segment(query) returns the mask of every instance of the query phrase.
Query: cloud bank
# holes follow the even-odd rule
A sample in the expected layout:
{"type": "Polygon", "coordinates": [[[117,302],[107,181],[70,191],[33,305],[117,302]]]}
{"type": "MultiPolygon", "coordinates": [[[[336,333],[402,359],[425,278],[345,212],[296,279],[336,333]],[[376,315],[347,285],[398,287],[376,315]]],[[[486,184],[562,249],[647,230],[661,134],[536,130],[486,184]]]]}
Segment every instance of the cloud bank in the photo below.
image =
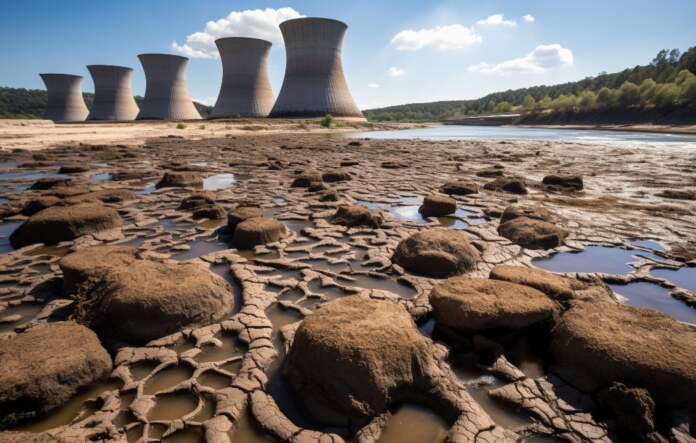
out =
{"type": "Polygon", "coordinates": [[[559,44],[552,44],[550,45],[539,45],[530,53],[523,57],[510,60],[497,64],[482,63],[469,66],[468,71],[502,75],[523,74],[535,74],[544,73],[551,69],[573,65],[573,55],[570,49],[564,48],[559,44]]]}
{"type": "Polygon", "coordinates": [[[516,27],[517,23],[513,20],[505,20],[502,14],[495,14],[483,19],[476,22],[477,25],[490,26],[501,26],[516,27]]]}
{"type": "Polygon", "coordinates": [[[433,47],[439,50],[455,50],[462,49],[468,46],[480,43],[482,40],[480,35],[476,34],[473,28],[468,28],[460,24],[454,24],[446,26],[438,26],[433,28],[416,30],[410,29],[401,31],[392,38],[391,43],[398,50],[405,51],[403,50],[413,51],[429,47],[433,47]]]}
{"type": "Polygon", "coordinates": [[[172,50],[185,56],[195,58],[218,58],[219,54],[214,42],[218,38],[235,36],[260,38],[271,42],[275,45],[283,45],[282,35],[278,26],[281,22],[291,19],[303,17],[299,12],[289,7],[275,9],[271,8],[239,11],[233,11],[227,17],[214,21],[207,22],[204,30],[188,35],[185,42],[181,45],[174,41],[171,45],[172,50]]]}
{"type": "Polygon", "coordinates": [[[405,75],[406,73],[405,69],[394,67],[396,66],[391,66],[387,72],[390,77],[400,77],[405,75]]]}

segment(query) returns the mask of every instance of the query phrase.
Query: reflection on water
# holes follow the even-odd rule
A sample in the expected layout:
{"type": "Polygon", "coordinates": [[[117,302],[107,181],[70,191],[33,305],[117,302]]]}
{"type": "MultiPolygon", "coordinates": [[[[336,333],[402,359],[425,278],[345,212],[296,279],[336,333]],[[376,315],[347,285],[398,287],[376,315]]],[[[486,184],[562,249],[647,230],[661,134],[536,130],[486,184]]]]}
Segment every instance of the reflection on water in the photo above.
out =
{"type": "Polygon", "coordinates": [[[664,246],[660,243],[654,240],[646,239],[636,239],[631,242],[632,245],[638,247],[643,247],[652,249],[657,250],[664,250],[664,246]]]}
{"type": "Polygon", "coordinates": [[[401,220],[408,221],[416,223],[427,223],[430,221],[426,218],[418,211],[420,206],[413,205],[415,206],[398,206],[390,208],[390,213],[396,218],[401,220]]]}
{"type": "Polygon", "coordinates": [[[627,304],[634,306],[639,306],[648,308],[665,313],[680,321],[690,323],[696,324],[696,309],[690,307],[684,303],[672,297],[667,289],[655,284],[647,282],[635,282],[624,285],[615,284],[609,286],[613,291],[622,296],[627,298],[627,304]]]}
{"type": "Polygon", "coordinates": [[[90,179],[96,181],[106,181],[111,180],[112,175],[109,173],[99,173],[101,174],[96,174],[91,176],[90,179]]]}
{"type": "Polygon", "coordinates": [[[85,402],[91,399],[95,399],[105,392],[118,390],[122,385],[116,381],[109,381],[101,383],[97,383],[74,396],[58,409],[38,419],[27,422],[9,429],[13,431],[40,432],[68,424],[77,417],[85,402]]]}
{"type": "Polygon", "coordinates": [[[449,426],[441,417],[430,410],[413,404],[403,404],[392,410],[392,414],[388,419],[386,425],[377,443],[438,443],[445,442],[449,426]]]}
{"type": "Polygon", "coordinates": [[[587,246],[583,252],[563,252],[554,254],[546,258],[534,259],[533,263],[536,267],[550,271],[559,272],[597,273],[620,274],[630,273],[633,269],[628,263],[636,261],[638,255],[657,260],[661,260],[660,257],[648,252],[629,249],[624,249],[616,247],[594,246],[587,246]]]}
{"type": "Polygon", "coordinates": [[[246,349],[246,345],[242,342],[238,340],[236,336],[230,335],[223,335],[218,338],[222,344],[219,347],[212,344],[207,344],[202,347],[202,352],[193,357],[195,361],[200,363],[207,362],[225,361],[235,357],[242,357],[246,349]]]}
{"type": "Polygon", "coordinates": [[[354,204],[362,206],[369,208],[367,209],[377,209],[382,207],[386,205],[381,203],[380,203],[361,200],[357,200],[354,204]]]}
{"type": "Polygon", "coordinates": [[[650,272],[657,277],[666,279],[675,285],[681,288],[686,289],[696,294],[696,267],[683,267],[677,270],[663,269],[655,269],[650,272]]]}
{"type": "Polygon", "coordinates": [[[58,257],[62,257],[66,255],[71,251],[72,247],[71,245],[58,246],[54,245],[45,245],[47,246],[40,247],[27,252],[27,254],[33,256],[44,255],[48,255],[58,257]]]}
{"type": "Polygon", "coordinates": [[[444,125],[426,128],[404,130],[382,131],[349,133],[342,135],[351,138],[390,139],[433,139],[437,140],[450,139],[515,139],[597,141],[621,141],[663,143],[691,143],[696,142],[696,136],[661,133],[648,133],[621,131],[558,129],[508,127],[444,125]]]}
{"type": "Polygon", "coordinates": [[[234,174],[228,173],[221,174],[217,174],[203,179],[203,190],[215,190],[224,189],[232,187],[236,185],[236,180],[234,174]]]}
{"type": "Polygon", "coordinates": [[[24,222],[21,221],[11,221],[13,222],[0,223],[0,253],[5,253],[14,250],[10,243],[9,238],[12,233],[24,222]]]}

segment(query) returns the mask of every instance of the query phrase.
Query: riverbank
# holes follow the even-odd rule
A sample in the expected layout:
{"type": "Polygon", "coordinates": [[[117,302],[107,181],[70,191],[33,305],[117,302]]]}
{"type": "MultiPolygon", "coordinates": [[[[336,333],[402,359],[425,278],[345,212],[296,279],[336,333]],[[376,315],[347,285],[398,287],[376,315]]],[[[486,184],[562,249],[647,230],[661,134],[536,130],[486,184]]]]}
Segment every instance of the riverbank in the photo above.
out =
{"type": "Polygon", "coordinates": [[[579,130],[591,130],[614,131],[651,133],[668,134],[673,134],[696,135],[696,125],[666,125],[644,124],[601,125],[551,125],[541,124],[537,125],[531,124],[522,124],[520,125],[510,125],[507,127],[515,127],[537,129],[556,129],[579,130]]]}

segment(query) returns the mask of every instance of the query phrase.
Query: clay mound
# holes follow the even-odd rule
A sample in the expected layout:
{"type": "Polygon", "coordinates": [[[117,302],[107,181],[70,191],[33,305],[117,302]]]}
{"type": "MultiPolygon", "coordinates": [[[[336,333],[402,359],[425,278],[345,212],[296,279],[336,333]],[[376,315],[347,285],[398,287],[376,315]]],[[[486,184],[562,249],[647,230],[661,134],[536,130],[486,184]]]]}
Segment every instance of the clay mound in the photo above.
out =
{"type": "Polygon", "coordinates": [[[291,187],[308,187],[314,182],[322,182],[322,176],[319,172],[313,171],[305,171],[296,177],[292,182],[291,187]]]}
{"type": "Polygon", "coordinates": [[[513,193],[514,194],[527,194],[527,191],[524,179],[510,178],[500,177],[484,185],[484,189],[493,191],[513,193]]]}
{"type": "Polygon", "coordinates": [[[179,171],[177,172],[166,172],[157,184],[155,185],[157,189],[168,187],[203,187],[203,180],[197,172],[183,172],[179,171]]]}
{"type": "Polygon", "coordinates": [[[136,344],[141,344],[181,330],[186,327],[194,327],[213,323],[226,315],[234,307],[233,291],[225,280],[194,263],[168,261],[164,262],[138,258],[134,248],[114,246],[103,246],[84,249],[65,257],[58,263],[64,275],[64,289],[77,299],[76,320],[91,327],[103,336],[136,344]]]}
{"type": "Polygon", "coordinates": [[[154,172],[147,170],[118,170],[111,173],[111,181],[123,181],[139,179],[146,178],[154,176],[154,172]]]}
{"type": "Polygon", "coordinates": [[[346,171],[336,170],[333,170],[322,173],[322,180],[325,182],[336,182],[347,181],[352,180],[352,175],[346,171]]]}
{"type": "Polygon", "coordinates": [[[446,183],[441,187],[440,191],[446,194],[455,195],[467,195],[474,194],[478,193],[478,185],[472,183],[461,181],[457,181],[455,182],[450,182],[446,183]]]}
{"type": "Polygon", "coordinates": [[[112,368],[111,358],[92,331],[73,322],[59,322],[37,326],[6,340],[0,340],[0,360],[2,368],[0,372],[0,429],[25,420],[40,416],[63,404],[79,391],[108,377],[112,368]]]}
{"type": "Polygon", "coordinates": [[[49,207],[54,205],[60,201],[59,197],[51,196],[41,196],[28,201],[21,211],[22,214],[26,216],[30,216],[35,214],[49,207]]]}
{"type": "Polygon", "coordinates": [[[540,220],[548,222],[555,222],[559,220],[558,216],[550,211],[540,207],[520,204],[515,204],[506,208],[501,217],[500,223],[504,223],[511,220],[522,217],[527,217],[527,218],[540,220]]]}
{"type": "Polygon", "coordinates": [[[30,190],[45,190],[50,189],[57,186],[62,186],[66,185],[70,182],[70,178],[54,177],[45,177],[37,180],[31,185],[30,190]]]}
{"type": "Polygon", "coordinates": [[[180,203],[179,210],[194,210],[203,207],[215,204],[214,198],[207,193],[197,193],[199,194],[194,194],[186,198],[180,203]]]}
{"type": "Polygon", "coordinates": [[[381,163],[381,167],[387,169],[402,169],[409,168],[412,166],[408,163],[399,161],[386,161],[381,163]]]}
{"type": "Polygon", "coordinates": [[[498,177],[502,177],[504,173],[504,171],[500,168],[494,168],[492,169],[487,169],[479,171],[475,174],[479,177],[492,178],[498,177]]]}
{"type": "Polygon", "coordinates": [[[287,231],[282,222],[271,218],[263,217],[254,217],[246,220],[238,224],[234,230],[233,239],[234,246],[238,249],[250,249],[258,245],[262,245],[279,241],[286,236],[287,231]]]}
{"type": "Polygon", "coordinates": [[[111,208],[99,205],[79,205],[77,206],[52,206],[32,216],[13,232],[10,238],[10,242],[14,248],[18,248],[37,243],[54,244],[64,241],[69,241],[81,236],[98,232],[105,230],[117,228],[122,226],[122,221],[117,211],[111,208]]]}
{"type": "Polygon", "coordinates": [[[563,175],[548,175],[543,178],[542,184],[547,185],[556,186],[578,190],[582,190],[584,186],[583,179],[581,176],[563,175]]]}
{"type": "Polygon", "coordinates": [[[324,202],[336,202],[340,200],[340,196],[337,191],[331,190],[327,190],[329,191],[326,191],[319,197],[319,201],[324,202]]]}
{"type": "Polygon", "coordinates": [[[571,383],[582,389],[593,391],[610,385],[614,382],[620,382],[630,386],[647,389],[658,404],[673,407],[681,406],[696,407],[696,366],[693,359],[696,354],[696,328],[679,322],[664,314],[649,309],[622,305],[598,304],[582,302],[565,312],[552,332],[551,351],[559,364],[558,372],[571,383]]]}
{"type": "Polygon", "coordinates": [[[209,205],[211,206],[202,207],[197,209],[193,211],[192,216],[193,219],[201,219],[205,218],[210,219],[218,219],[223,218],[227,215],[227,211],[223,207],[216,205],[209,205]]]}
{"type": "Polygon", "coordinates": [[[575,291],[582,291],[588,289],[589,285],[574,278],[567,277],[531,267],[503,265],[498,265],[493,268],[490,273],[490,279],[505,281],[519,284],[535,288],[555,300],[562,301],[573,299],[575,291]]]}
{"type": "Polygon", "coordinates": [[[423,202],[418,211],[425,216],[443,216],[453,214],[457,208],[457,201],[450,197],[442,195],[433,194],[425,197],[423,202]]]}
{"type": "Polygon", "coordinates": [[[363,226],[373,228],[379,228],[383,222],[383,218],[380,213],[371,211],[366,207],[358,205],[343,205],[338,208],[335,214],[331,217],[330,222],[334,224],[350,227],[354,227],[363,226]]]}
{"type": "Polygon", "coordinates": [[[432,343],[419,334],[411,317],[404,308],[394,302],[374,300],[357,296],[348,296],[330,303],[317,310],[314,314],[305,318],[294,336],[294,341],[284,362],[283,371],[312,414],[323,422],[338,426],[350,425],[360,427],[368,423],[371,418],[388,410],[389,406],[400,399],[410,387],[418,383],[433,362],[428,350],[432,343]]]}
{"type": "Polygon", "coordinates": [[[568,235],[567,231],[551,223],[525,217],[520,217],[501,224],[498,228],[498,233],[514,243],[523,247],[531,249],[549,249],[559,246],[568,235]]]}
{"type": "Polygon", "coordinates": [[[245,206],[241,206],[234,209],[227,214],[228,220],[228,226],[231,230],[235,229],[237,225],[246,220],[252,218],[258,218],[263,217],[263,211],[260,207],[245,206]]]}
{"type": "Polygon", "coordinates": [[[432,277],[443,278],[466,272],[474,266],[480,259],[480,253],[469,241],[465,235],[456,231],[440,229],[433,229],[419,232],[400,242],[396,249],[392,258],[393,262],[410,271],[432,277]]]}
{"type": "Polygon", "coordinates": [[[65,198],[61,204],[72,205],[86,203],[97,203],[101,202],[106,203],[116,203],[135,200],[138,198],[135,193],[129,190],[123,189],[114,189],[112,190],[104,190],[96,191],[65,198]]]}
{"type": "Polygon", "coordinates": [[[466,332],[473,333],[494,329],[520,329],[551,318],[557,309],[556,304],[541,292],[530,287],[503,281],[483,279],[474,279],[458,276],[446,280],[433,287],[429,297],[435,319],[438,324],[466,332]]]}
{"type": "Polygon", "coordinates": [[[325,191],[330,189],[331,188],[324,183],[324,182],[319,181],[317,182],[311,182],[307,189],[308,192],[313,192],[311,193],[325,191]]]}
{"type": "Polygon", "coordinates": [[[73,164],[69,165],[62,165],[58,172],[60,174],[65,174],[82,173],[86,172],[90,170],[89,167],[88,167],[81,165],[75,164],[73,164]]]}

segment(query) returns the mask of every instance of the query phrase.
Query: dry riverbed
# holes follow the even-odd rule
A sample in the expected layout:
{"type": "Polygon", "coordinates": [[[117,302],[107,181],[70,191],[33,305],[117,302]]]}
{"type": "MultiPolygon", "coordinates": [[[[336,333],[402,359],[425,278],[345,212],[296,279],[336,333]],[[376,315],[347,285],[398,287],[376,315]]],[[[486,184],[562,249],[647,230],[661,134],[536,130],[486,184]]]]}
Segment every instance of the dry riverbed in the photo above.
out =
{"type": "MultiPolygon", "coordinates": [[[[271,131],[243,128],[257,123],[205,122],[178,129],[171,123],[28,126],[0,127],[0,367],[0,441],[26,441],[28,431],[39,441],[320,441],[400,442],[455,441],[694,441],[696,397],[696,308],[696,163],[693,146],[547,141],[445,141],[349,139],[313,125],[309,133],[291,121],[275,123],[271,131]]],[[[357,123],[356,130],[388,129],[396,126],[357,123]]]]}

